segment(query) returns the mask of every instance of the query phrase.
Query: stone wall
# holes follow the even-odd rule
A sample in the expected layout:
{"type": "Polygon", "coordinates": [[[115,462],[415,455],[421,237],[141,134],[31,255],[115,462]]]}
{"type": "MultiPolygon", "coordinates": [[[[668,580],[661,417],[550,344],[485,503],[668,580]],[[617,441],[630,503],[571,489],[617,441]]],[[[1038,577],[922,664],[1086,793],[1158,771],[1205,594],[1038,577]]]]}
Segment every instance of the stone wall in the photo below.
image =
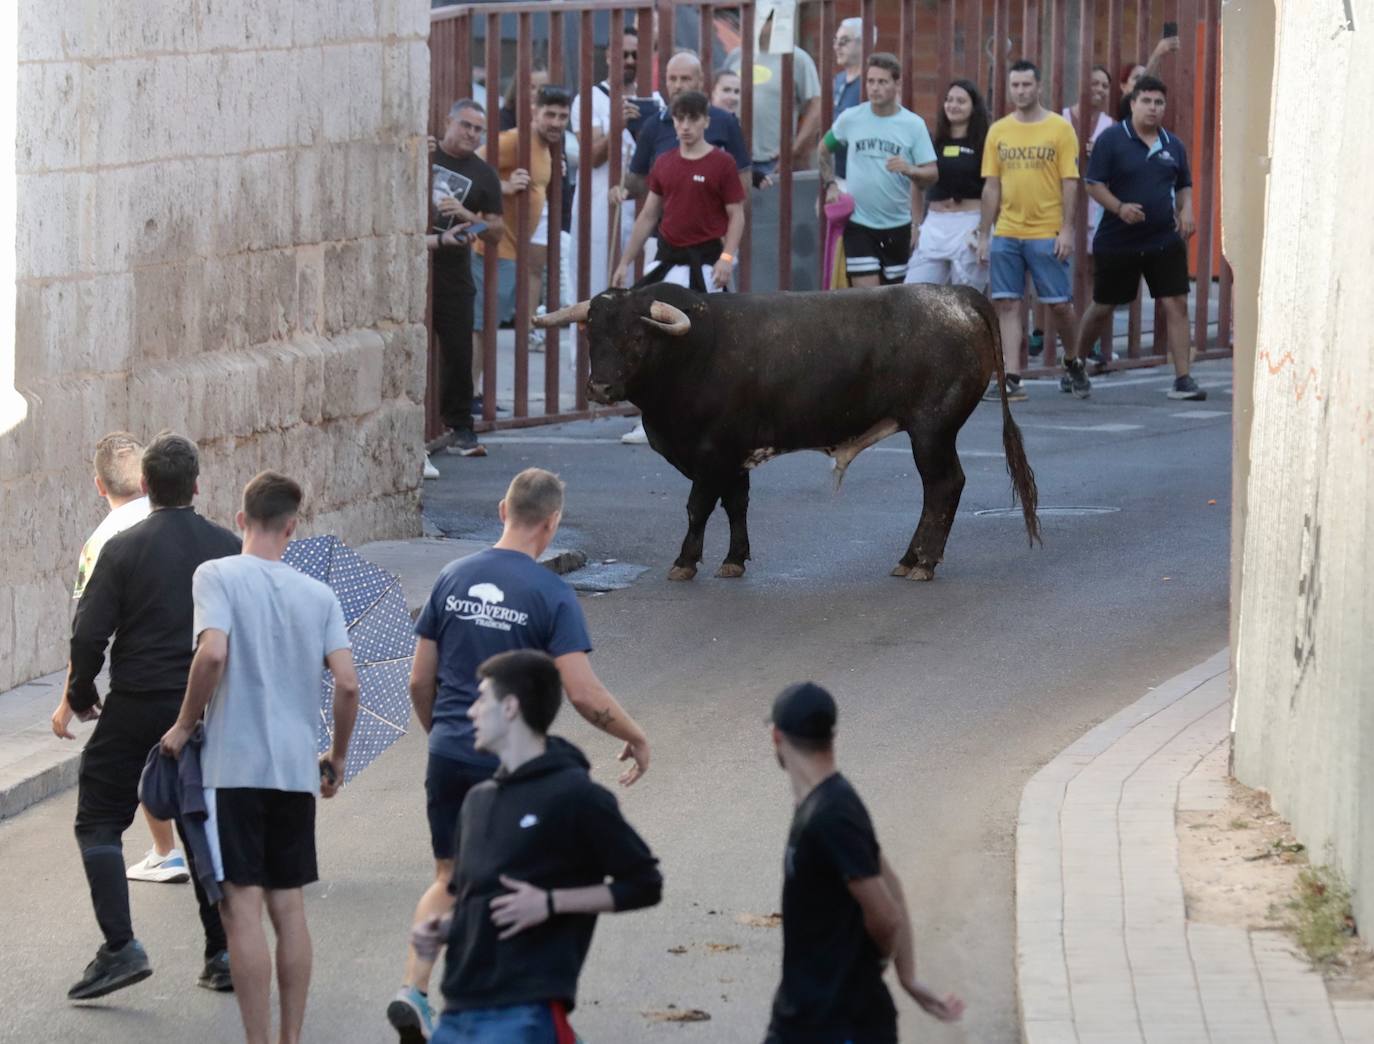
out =
{"type": "Polygon", "coordinates": [[[1224,171],[1228,254],[1239,259],[1235,292],[1241,302],[1259,301],[1256,313],[1238,304],[1238,359],[1243,315],[1257,316],[1250,381],[1237,381],[1237,474],[1246,487],[1234,564],[1239,576],[1232,625],[1235,664],[1234,770],[1241,782],[1268,790],[1315,862],[1337,866],[1353,886],[1356,918],[1366,939],[1374,925],[1374,530],[1374,345],[1367,308],[1374,289],[1374,196],[1350,189],[1350,175],[1374,163],[1374,115],[1366,101],[1374,87],[1374,38],[1347,25],[1340,4],[1318,13],[1303,4],[1229,4],[1224,38],[1240,50],[1225,70],[1236,107],[1225,108],[1224,171]],[[1271,97],[1269,121],[1236,112],[1271,97]],[[1327,134],[1311,135],[1311,113],[1320,106],[1327,134]],[[1274,40],[1271,63],[1254,41],[1274,40]],[[1252,382],[1252,401],[1247,407],[1240,394],[1252,382]],[[1255,158],[1263,147],[1270,151],[1267,164],[1255,158]],[[1267,165],[1269,193],[1259,185],[1267,165]],[[1248,232],[1262,223],[1262,238],[1248,232]]]}
{"type": "Polygon", "coordinates": [[[0,689],[62,665],[76,552],[105,509],[92,490],[89,456],[104,432],[124,427],[146,437],[168,427],[195,437],[202,449],[201,510],[231,525],[239,490],[252,473],[270,465],[300,479],[307,492],[307,532],[334,532],[350,542],[418,534],[426,274],[423,234],[427,174],[428,4],[421,0],[205,0],[169,5],[151,0],[18,0],[18,55],[0,72],[17,79],[15,336],[12,381],[22,399],[0,419],[0,689]]]}

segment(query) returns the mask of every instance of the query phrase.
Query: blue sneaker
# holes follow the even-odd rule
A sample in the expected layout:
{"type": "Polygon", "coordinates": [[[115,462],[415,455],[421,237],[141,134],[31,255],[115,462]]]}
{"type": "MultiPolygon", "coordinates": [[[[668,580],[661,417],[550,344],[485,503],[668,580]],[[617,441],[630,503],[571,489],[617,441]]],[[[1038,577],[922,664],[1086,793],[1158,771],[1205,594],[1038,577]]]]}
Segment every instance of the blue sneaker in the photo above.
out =
{"type": "Polygon", "coordinates": [[[189,880],[189,869],[183,853],[180,848],[173,848],[164,856],[159,855],[155,849],[150,849],[143,859],[127,868],[126,876],[128,880],[162,883],[183,883],[189,880]]]}
{"type": "Polygon", "coordinates": [[[433,1012],[427,997],[416,988],[408,986],[401,989],[387,1007],[386,1014],[389,1023],[397,1031],[401,1044],[422,1044],[430,1039],[433,1031],[433,1012]]]}

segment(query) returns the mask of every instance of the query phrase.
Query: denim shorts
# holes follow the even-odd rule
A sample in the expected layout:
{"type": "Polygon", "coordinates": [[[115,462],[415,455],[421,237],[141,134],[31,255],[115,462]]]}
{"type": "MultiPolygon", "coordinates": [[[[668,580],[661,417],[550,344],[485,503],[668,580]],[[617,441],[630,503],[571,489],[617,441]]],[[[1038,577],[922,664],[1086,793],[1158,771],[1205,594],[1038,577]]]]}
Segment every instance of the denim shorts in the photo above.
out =
{"type": "Polygon", "coordinates": [[[553,1009],[547,1002],[457,1011],[445,1011],[431,1038],[431,1044],[556,1044],[557,1038],[553,1009]]]}
{"type": "Polygon", "coordinates": [[[1054,258],[1054,237],[1039,239],[1020,239],[993,235],[990,251],[990,298],[994,300],[1003,299],[1018,299],[1023,298],[1026,274],[1028,268],[1040,303],[1050,304],[1070,301],[1072,297],[1069,261],[1054,258]]]}
{"type": "MultiPolygon", "coordinates": [[[[497,266],[497,309],[500,323],[510,322],[514,318],[516,305],[516,261],[498,257],[497,266]]],[[[485,290],[485,257],[473,251],[472,256],[472,277],[475,288],[473,332],[481,332],[484,326],[485,290]]]]}

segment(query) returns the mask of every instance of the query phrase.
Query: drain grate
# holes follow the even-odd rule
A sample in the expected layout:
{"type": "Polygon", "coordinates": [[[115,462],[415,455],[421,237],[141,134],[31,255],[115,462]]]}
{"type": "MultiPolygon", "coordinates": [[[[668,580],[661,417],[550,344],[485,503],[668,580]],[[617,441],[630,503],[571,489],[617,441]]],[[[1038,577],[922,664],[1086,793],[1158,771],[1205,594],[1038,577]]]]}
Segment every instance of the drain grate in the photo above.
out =
{"type": "MultiPolygon", "coordinates": [[[[1118,513],[1121,509],[1117,507],[1095,506],[1042,507],[1037,510],[1038,517],[1070,517],[1118,513]]],[[[973,512],[976,517],[1022,517],[1022,510],[1019,506],[1006,508],[984,509],[973,512]]]]}

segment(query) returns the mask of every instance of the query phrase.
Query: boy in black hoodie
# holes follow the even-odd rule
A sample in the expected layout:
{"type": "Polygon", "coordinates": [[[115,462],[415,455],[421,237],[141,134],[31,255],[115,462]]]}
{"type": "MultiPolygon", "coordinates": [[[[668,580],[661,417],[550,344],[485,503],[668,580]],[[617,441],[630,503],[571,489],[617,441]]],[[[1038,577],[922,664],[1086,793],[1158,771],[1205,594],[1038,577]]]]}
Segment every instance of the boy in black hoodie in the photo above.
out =
{"type": "Polygon", "coordinates": [[[614,795],[589,779],[587,759],[571,743],[546,734],[561,704],[561,678],[553,660],[539,651],[519,650],[492,657],[479,666],[479,698],[468,711],[475,728],[475,748],[497,755],[502,763],[494,778],[470,790],[461,808],[459,858],[450,888],[457,899],[453,915],[417,924],[411,939],[418,953],[431,960],[444,939],[448,945],[443,987],[446,1006],[432,1044],[475,1044],[513,1040],[562,1044],[575,1040],[566,1018],[574,1007],[577,979],[589,948],[597,914],[650,907],[660,901],[662,881],[654,855],[621,814],[614,795]]]}

